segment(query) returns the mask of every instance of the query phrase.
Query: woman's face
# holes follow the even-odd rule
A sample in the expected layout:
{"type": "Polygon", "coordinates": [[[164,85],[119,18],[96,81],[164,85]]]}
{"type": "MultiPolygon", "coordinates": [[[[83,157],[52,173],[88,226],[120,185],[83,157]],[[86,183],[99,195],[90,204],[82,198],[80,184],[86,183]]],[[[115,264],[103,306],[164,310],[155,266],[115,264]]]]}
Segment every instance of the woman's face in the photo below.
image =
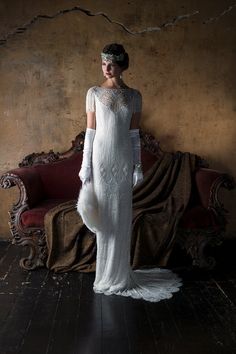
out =
{"type": "Polygon", "coordinates": [[[119,78],[123,70],[122,69],[118,64],[113,62],[109,61],[102,60],[102,69],[104,77],[106,77],[108,79],[115,78],[119,78]]]}

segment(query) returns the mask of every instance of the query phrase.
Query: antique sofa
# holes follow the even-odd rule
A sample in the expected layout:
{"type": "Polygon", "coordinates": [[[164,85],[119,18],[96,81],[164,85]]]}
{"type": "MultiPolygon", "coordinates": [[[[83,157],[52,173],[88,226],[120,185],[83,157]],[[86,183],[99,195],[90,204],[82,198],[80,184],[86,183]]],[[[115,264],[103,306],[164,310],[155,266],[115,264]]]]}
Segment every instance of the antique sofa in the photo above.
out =
{"type": "MultiPolygon", "coordinates": [[[[33,153],[25,157],[18,167],[3,174],[0,179],[0,186],[6,189],[16,185],[19,189],[19,198],[9,211],[10,217],[9,223],[12,236],[12,243],[28,247],[29,251],[20,261],[20,267],[29,270],[45,265],[47,257],[47,248],[44,227],[44,215],[52,208],[61,203],[77,198],[81,184],[78,174],[82,160],[83,146],[85,132],[81,131],[76,137],[68,151],[61,153],[50,152],[46,153],[33,153]]],[[[209,246],[214,246],[222,242],[226,224],[226,211],[218,197],[220,188],[232,189],[234,185],[233,179],[225,173],[209,169],[205,161],[199,159],[199,167],[194,174],[191,196],[188,206],[179,224],[176,241],[192,258],[192,263],[196,266],[210,268],[215,266],[215,259],[206,252],[209,246]]],[[[158,142],[152,135],[141,130],[142,159],[144,174],[163,153],[158,142]]]]}

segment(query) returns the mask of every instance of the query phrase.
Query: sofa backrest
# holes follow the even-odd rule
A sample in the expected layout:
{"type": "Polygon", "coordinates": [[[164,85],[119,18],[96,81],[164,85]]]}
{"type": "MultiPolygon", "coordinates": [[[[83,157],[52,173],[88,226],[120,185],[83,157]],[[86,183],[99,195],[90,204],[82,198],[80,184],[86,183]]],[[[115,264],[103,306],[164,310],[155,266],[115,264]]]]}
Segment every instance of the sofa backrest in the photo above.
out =
{"type": "Polygon", "coordinates": [[[150,169],[157,160],[157,157],[155,155],[148,151],[143,148],[142,148],[141,152],[142,168],[144,174],[150,169]]]}
{"type": "MultiPolygon", "coordinates": [[[[41,178],[43,184],[44,192],[44,199],[76,199],[78,195],[81,185],[81,181],[78,175],[81,165],[82,161],[83,151],[79,151],[70,157],[62,160],[46,164],[39,164],[34,166],[41,178]]],[[[145,173],[153,164],[157,158],[151,153],[143,149],[142,150],[142,155],[143,172],[145,173]]]]}
{"type": "Polygon", "coordinates": [[[79,152],[68,158],[58,161],[52,163],[35,165],[34,167],[40,175],[43,184],[44,192],[44,198],[47,199],[55,198],[66,199],[76,199],[78,195],[81,185],[81,181],[78,175],[81,166],[82,160],[82,151],[79,152]]]}

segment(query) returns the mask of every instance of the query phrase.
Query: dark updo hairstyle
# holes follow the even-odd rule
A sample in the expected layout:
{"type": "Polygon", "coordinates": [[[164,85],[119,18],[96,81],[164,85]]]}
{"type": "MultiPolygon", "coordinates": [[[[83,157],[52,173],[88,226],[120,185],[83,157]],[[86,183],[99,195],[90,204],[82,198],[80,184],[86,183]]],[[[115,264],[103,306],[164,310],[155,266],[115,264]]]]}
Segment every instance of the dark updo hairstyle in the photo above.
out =
{"type": "Polygon", "coordinates": [[[110,54],[119,55],[123,53],[124,55],[124,59],[121,61],[116,61],[117,64],[124,70],[128,69],[129,65],[129,57],[124,48],[121,44],[113,43],[105,46],[102,51],[103,53],[110,54]]]}

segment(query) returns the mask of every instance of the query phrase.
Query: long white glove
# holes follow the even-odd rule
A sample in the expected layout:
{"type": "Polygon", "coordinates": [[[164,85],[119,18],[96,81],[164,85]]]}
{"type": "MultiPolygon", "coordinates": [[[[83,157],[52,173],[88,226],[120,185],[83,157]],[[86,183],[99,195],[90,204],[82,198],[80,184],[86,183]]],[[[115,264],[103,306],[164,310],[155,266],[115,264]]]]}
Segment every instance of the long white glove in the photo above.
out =
{"type": "Polygon", "coordinates": [[[89,181],[90,181],[92,174],[92,154],[93,142],[96,131],[95,129],[90,128],[86,128],[86,130],[84,142],[83,157],[81,167],[79,174],[79,176],[83,184],[89,181]]]}
{"type": "Polygon", "coordinates": [[[141,160],[141,147],[140,140],[139,129],[131,129],[130,131],[129,129],[131,139],[133,155],[134,170],[133,173],[133,187],[143,180],[143,176],[141,160]]]}

